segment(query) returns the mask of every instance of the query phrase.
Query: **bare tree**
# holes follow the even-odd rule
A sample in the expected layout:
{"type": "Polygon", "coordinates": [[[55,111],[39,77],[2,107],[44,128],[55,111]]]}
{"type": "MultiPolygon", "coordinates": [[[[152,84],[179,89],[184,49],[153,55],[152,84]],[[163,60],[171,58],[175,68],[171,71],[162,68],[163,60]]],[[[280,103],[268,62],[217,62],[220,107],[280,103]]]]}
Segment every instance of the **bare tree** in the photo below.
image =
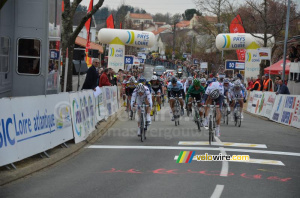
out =
{"type": "MultiPolygon", "coordinates": [[[[79,24],[75,30],[73,32],[73,18],[76,10],[79,5],[82,1],[83,0],[74,0],[71,4],[70,0],[64,0],[64,11],[62,14],[62,37],[61,35],[62,43],[63,62],[65,66],[66,54],[67,49],[68,47],[69,61],[68,69],[67,86],[67,91],[72,91],[72,84],[73,62],[73,53],[75,45],[75,42],[76,38],[84,26],[88,19],[92,17],[95,13],[102,5],[104,1],[105,0],[98,0],[98,1],[93,7],[92,11],[87,13],[81,20],[79,24]]],[[[61,87],[64,88],[64,77],[61,82],[61,87]]],[[[62,70],[62,76],[64,76],[65,72],[65,67],[63,67],[62,70]]]]}

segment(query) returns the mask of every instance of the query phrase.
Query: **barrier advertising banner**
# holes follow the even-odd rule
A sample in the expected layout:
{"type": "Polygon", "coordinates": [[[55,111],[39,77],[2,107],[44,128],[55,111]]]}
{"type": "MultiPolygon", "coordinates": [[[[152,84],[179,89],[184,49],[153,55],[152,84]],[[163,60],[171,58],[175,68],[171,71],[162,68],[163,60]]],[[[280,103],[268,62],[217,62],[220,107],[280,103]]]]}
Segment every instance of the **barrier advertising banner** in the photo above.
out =
{"type": "Polygon", "coordinates": [[[100,95],[97,96],[95,100],[96,104],[96,110],[95,112],[96,116],[96,120],[99,121],[105,119],[106,111],[106,109],[104,105],[104,96],[103,98],[104,93],[103,89],[105,88],[101,88],[101,90],[102,90],[100,95]]]}
{"type": "Polygon", "coordinates": [[[300,128],[300,96],[298,96],[295,103],[295,106],[292,118],[292,123],[291,125],[297,128],[300,128]]]}
{"type": "Polygon", "coordinates": [[[250,112],[254,114],[258,114],[259,106],[261,100],[263,95],[263,93],[259,91],[255,91],[254,94],[252,103],[252,107],[250,112]]]}
{"type": "Polygon", "coordinates": [[[85,121],[85,115],[81,105],[82,103],[81,99],[78,92],[74,92],[69,94],[71,107],[72,121],[73,130],[75,143],[81,142],[82,141],[86,139],[88,135],[88,132],[86,132],[85,121]]]}
{"type": "Polygon", "coordinates": [[[276,94],[273,92],[264,92],[266,93],[264,103],[265,104],[262,111],[262,115],[270,119],[272,111],[275,101],[276,98],[276,94]]]}
{"type": "Polygon", "coordinates": [[[291,125],[292,120],[294,112],[297,96],[292,96],[288,95],[290,96],[285,96],[285,102],[280,106],[284,106],[283,107],[282,113],[280,118],[279,116],[279,122],[286,125],[291,125]]]}
{"type": "Polygon", "coordinates": [[[95,106],[95,102],[93,94],[93,91],[89,90],[91,91],[83,91],[79,93],[81,104],[82,109],[84,117],[84,124],[86,132],[89,134],[95,129],[95,116],[94,112],[95,112],[94,108],[95,106]]]}
{"type": "Polygon", "coordinates": [[[110,87],[105,87],[105,97],[106,103],[107,115],[110,116],[112,115],[112,109],[111,98],[111,94],[110,87]]]}
{"type": "Polygon", "coordinates": [[[283,108],[283,104],[285,103],[285,96],[283,95],[277,95],[276,98],[272,111],[270,119],[276,122],[280,122],[280,120],[283,108]]]}
{"type": "Polygon", "coordinates": [[[255,91],[254,91],[250,92],[250,93],[247,105],[247,111],[250,112],[251,112],[253,100],[253,98],[255,91]]]}

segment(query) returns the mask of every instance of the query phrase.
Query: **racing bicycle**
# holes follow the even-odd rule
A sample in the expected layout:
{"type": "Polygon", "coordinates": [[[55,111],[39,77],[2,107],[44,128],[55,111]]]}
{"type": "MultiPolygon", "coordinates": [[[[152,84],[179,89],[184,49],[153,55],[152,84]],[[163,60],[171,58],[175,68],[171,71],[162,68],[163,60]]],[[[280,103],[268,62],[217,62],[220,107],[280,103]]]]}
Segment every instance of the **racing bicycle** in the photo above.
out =
{"type": "Polygon", "coordinates": [[[213,105],[203,105],[204,107],[206,106],[210,108],[209,117],[209,122],[208,126],[209,130],[209,142],[210,146],[212,141],[213,142],[215,138],[214,139],[215,134],[214,130],[216,127],[216,108],[220,106],[215,104],[217,103],[214,101],[213,100],[213,105]]]}

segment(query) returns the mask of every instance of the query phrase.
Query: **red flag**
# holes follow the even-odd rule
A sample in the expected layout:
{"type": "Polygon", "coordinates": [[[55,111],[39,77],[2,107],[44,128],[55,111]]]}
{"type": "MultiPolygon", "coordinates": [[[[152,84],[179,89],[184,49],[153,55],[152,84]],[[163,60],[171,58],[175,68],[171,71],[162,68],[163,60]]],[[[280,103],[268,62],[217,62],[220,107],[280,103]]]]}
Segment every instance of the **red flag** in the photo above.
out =
{"type": "MultiPolygon", "coordinates": [[[[85,24],[86,29],[87,33],[87,42],[85,51],[86,55],[86,60],[85,60],[87,64],[87,65],[89,68],[92,64],[91,58],[89,57],[88,56],[88,51],[90,48],[90,32],[91,22],[91,18],[89,18],[85,24]]],[[[87,13],[91,12],[93,8],[93,0],[91,0],[89,6],[87,13]]]]}
{"type": "MultiPolygon", "coordinates": [[[[232,21],[230,25],[230,33],[245,33],[245,31],[243,27],[241,18],[239,14],[232,20],[232,21]]],[[[246,50],[244,49],[238,49],[240,50],[236,50],[236,51],[238,58],[239,61],[245,61],[245,56],[246,50]]]]}
{"type": "Polygon", "coordinates": [[[107,27],[108,28],[114,29],[114,21],[112,13],[107,19],[106,21],[107,27]]]}
{"type": "Polygon", "coordinates": [[[62,12],[64,12],[64,0],[62,2],[62,12]]]}

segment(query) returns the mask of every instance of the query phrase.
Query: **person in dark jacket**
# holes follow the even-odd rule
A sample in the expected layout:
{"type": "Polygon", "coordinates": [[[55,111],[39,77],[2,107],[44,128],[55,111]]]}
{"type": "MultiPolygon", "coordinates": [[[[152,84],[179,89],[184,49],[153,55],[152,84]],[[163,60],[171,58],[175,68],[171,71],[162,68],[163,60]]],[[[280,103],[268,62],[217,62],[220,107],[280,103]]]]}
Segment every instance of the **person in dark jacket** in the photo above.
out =
{"type": "Polygon", "coordinates": [[[99,83],[99,87],[106,86],[111,86],[111,84],[109,80],[107,75],[108,71],[107,67],[105,70],[104,68],[102,75],[100,77],[99,83]]]}
{"type": "Polygon", "coordinates": [[[95,89],[97,86],[97,82],[99,77],[99,73],[98,73],[96,68],[99,66],[99,62],[100,63],[98,58],[94,58],[92,62],[92,66],[88,69],[85,81],[83,85],[82,89],[91,89],[95,90],[95,89]]]}
{"type": "Polygon", "coordinates": [[[276,93],[276,95],[279,94],[283,94],[290,95],[290,93],[288,88],[283,82],[281,78],[279,81],[278,79],[278,89],[276,93]]]}

